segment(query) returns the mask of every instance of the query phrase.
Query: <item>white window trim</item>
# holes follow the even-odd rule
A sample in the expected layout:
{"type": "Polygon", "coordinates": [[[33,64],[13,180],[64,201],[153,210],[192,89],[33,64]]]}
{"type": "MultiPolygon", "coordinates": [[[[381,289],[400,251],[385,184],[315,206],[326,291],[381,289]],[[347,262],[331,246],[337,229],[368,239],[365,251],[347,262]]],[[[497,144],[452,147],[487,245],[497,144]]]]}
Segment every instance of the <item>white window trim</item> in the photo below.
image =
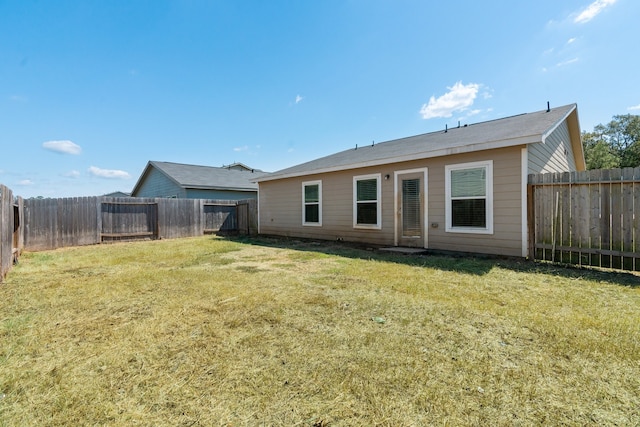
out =
{"type": "Polygon", "coordinates": [[[302,226],[311,226],[322,227],[322,180],[316,180],[314,181],[310,181],[302,182],[302,226]],[[305,207],[306,206],[305,199],[305,186],[318,185],[319,199],[318,198],[319,213],[318,222],[305,222],[305,207]]]}
{"type": "Polygon", "coordinates": [[[353,228],[364,229],[376,229],[378,230],[382,228],[382,212],[381,205],[382,207],[381,192],[381,173],[373,174],[354,176],[353,179],[353,228]],[[376,179],[377,183],[376,188],[377,186],[377,224],[357,224],[357,182],[361,180],[367,180],[369,179],[376,179]]]}
{"type": "Polygon", "coordinates": [[[476,162],[448,165],[445,166],[445,180],[446,200],[445,204],[446,224],[445,231],[452,233],[490,234],[494,233],[493,206],[493,160],[476,162]],[[486,188],[486,227],[452,227],[451,190],[451,172],[457,170],[471,169],[482,167],[487,169],[486,188]]]}

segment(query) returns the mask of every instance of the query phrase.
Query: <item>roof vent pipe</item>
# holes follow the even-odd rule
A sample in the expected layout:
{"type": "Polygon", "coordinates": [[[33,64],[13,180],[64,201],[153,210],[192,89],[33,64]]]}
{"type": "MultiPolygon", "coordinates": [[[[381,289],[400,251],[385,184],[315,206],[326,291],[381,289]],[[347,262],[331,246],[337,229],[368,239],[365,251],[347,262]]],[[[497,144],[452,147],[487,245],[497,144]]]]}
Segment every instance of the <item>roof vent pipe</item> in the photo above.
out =
{"type": "Polygon", "coordinates": [[[548,100],[547,105],[547,112],[550,112],[550,103],[548,100]]]}
{"type": "Polygon", "coordinates": [[[448,126],[449,125],[445,124],[445,133],[449,132],[448,131],[448,126]]]}

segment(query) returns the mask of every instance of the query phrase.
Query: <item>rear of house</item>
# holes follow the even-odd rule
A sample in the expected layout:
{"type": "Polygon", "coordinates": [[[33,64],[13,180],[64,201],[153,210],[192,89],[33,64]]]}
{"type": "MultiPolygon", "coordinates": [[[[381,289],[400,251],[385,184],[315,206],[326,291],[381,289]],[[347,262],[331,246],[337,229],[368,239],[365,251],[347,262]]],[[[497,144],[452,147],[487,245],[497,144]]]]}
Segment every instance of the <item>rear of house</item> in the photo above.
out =
{"type": "Polygon", "coordinates": [[[340,240],[378,245],[401,246],[513,256],[527,256],[527,173],[585,170],[576,105],[572,105],[391,141],[345,151],[267,175],[259,179],[259,232],[264,234],[319,239],[340,240]]]}

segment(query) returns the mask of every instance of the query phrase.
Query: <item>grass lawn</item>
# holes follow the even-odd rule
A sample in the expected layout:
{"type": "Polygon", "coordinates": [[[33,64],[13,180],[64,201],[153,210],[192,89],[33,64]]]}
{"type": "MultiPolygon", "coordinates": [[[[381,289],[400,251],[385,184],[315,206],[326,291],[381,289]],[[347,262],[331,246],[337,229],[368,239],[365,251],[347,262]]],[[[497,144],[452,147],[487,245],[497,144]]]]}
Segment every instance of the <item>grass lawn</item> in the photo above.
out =
{"type": "Polygon", "coordinates": [[[25,254],[0,287],[0,426],[120,426],[289,426],[558,425],[639,426],[640,422],[640,277],[629,274],[604,273],[513,261],[447,257],[394,255],[342,245],[261,238],[229,239],[207,236],[200,238],[104,245],[25,254]]]}

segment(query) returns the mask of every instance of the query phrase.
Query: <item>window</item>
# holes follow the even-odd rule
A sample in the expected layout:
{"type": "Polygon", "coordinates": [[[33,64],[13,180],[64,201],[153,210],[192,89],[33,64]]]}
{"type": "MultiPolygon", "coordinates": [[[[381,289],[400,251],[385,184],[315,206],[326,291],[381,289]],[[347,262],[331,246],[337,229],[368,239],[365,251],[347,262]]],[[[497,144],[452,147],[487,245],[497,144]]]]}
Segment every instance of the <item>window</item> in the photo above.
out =
{"type": "Polygon", "coordinates": [[[459,232],[493,234],[493,204],[492,161],[488,161],[445,166],[446,175],[445,179],[446,191],[446,232],[459,232]]]}
{"type": "Polygon", "coordinates": [[[321,181],[302,182],[302,205],[303,225],[308,226],[322,226],[322,185],[321,181]]]}
{"type": "Polygon", "coordinates": [[[359,228],[368,228],[381,229],[381,201],[380,174],[355,176],[353,182],[354,206],[354,227],[359,228]]]}

